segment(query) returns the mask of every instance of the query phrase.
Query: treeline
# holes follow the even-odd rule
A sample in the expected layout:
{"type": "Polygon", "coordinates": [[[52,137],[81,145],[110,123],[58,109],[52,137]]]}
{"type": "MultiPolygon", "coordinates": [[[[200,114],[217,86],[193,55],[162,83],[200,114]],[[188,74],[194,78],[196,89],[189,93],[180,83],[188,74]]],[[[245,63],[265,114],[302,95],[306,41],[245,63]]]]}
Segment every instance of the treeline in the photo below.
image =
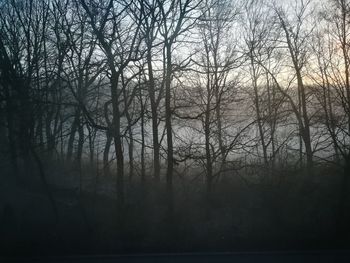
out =
{"type": "Polygon", "coordinates": [[[72,162],[80,169],[84,160],[91,163],[100,162],[104,174],[114,174],[117,179],[116,189],[118,204],[123,207],[125,192],[125,179],[139,178],[144,181],[165,182],[169,208],[173,202],[173,177],[190,169],[194,178],[203,177],[208,194],[223,174],[253,165],[267,177],[278,176],[279,167],[289,165],[301,168],[308,180],[317,180],[316,167],[321,164],[331,164],[344,170],[342,194],[345,201],[350,161],[350,49],[350,2],[346,0],[316,1],[296,1],[284,4],[272,1],[198,0],[136,0],[130,1],[104,0],[5,0],[0,3],[0,86],[1,152],[11,166],[10,173],[14,176],[24,173],[35,163],[44,181],[43,158],[72,162]],[[110,169],[112,162],[117,169],[110,169]]]}

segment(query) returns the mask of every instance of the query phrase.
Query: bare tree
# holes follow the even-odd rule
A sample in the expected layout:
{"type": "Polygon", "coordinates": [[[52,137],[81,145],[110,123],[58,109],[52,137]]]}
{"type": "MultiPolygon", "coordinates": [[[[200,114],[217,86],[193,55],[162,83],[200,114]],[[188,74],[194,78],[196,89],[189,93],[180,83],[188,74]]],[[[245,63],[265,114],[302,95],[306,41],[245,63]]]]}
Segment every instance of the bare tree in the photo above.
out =
{"type": "Polygon", "coordinates": [[[160,101],[163,96],[163,89],[160,89],[157,94],[157,87],[155,78],[154,73],[153,59],[155,47],[159,44],[157,40],[159,34],[160,16],[160,10],[157,1],[140,0],[140,10],[143,17],[143,22],[141,27],[141,31],[144,37],[145,44],[147,48],[146,55],[147,63],[148,91],[150,100],[150,104],[152,117],[152,127],[153,149],[153,167],[154,177],[158,182],[160,179],[160,146],[158,130],[159,122],[158,112],[159,108],[160,101]]]}
{"type": "Polygon", "coordinates": [[[307,105],[308,100],[307,99],[306,89],[304,84],[302,71],[308,56],[308,51],[307,40],[311,34],[312,30],[306,28],[306,18],[308,14],[310,1],[305,2],[303,1],[297,1],[293,11],[295,13],[294,20],[288,17],[286,11],[281,7],[273,6],[279,22],[284,34],[284,42],[289,53],[289,57],[293,66],[297,81],[298,100],[297,104],[293,99],[288,100],[292,103],[293,110],[298,120],[299,132],[305,146],[308,173],[312,174],[313,166],[313,154],[310,130],[310,122],[308,114],[307,105]]]}
{"type": "Polygon", "coordinates": [[[124,159],[122,141],[121,125],[122,109],[120,109],[120,102],[122,95],[123,86],[120,86],[121,76],[123,72],[130,62],[139,59],[139,51],[140,40],[139,36],[140,20],[135,23],[132,19],[128,26],[122,22],[127,20],[128,14],[127,9],[132,7],[132,3],[123,3],[111,0],[104,6],[100,7],[96,2],[92,2],[88,6],[84,0],[81,0],[80,3],[89,18],[89,23],[100,44],[101,48],[105,55],[110,72],[110,88],[113,112],[112,128],[117,162],[117,188],[118,202],[122,207],[124,203],[124,159]],[[130,30],[129,26],[135,27],[134,30],[130,30]]]}
{"type": "MultiPolygon", "coordinates": [[[[229,2],[223,1],[208,1],[203,4],[202,11],[198,24],[200,37],[200,45],[199,49],[204,51],[200,53],[199,60],[194,62],[199,69],[197,70],[198,78],[204,78],[205,92],[199,92],[200,98],[203,104],[203,119],[202,119],[205,138],[206,172],[207,190],[210,196],[214,175],[213,167],[219,156],[220,162],[219,174],[224,165],[227,154],[227,145],[225,145],[223,133],[224,129],[222,113],[225,108],[226,104],[231,102],[234,96],[232,90],[234,83],[231,77],[233,68],[237,67],[237,56],[235,46],[229,36],[231,27],[236,14],[236,7],[229,2]],[[218,154],[215,149],[214,141],[217,141],[218,147],[218,154]]],[[[199,82],[199,88],[201,88],[201,82],[199,82]]]]}
{"type": "Polygon", "coordinates": [[[160,20],[161,22],[159,30],[163,41],[163,59],[164,78],[163,82],[165,89],[165,123],[167,139],[167,169],[166,178],[169,203],[170,210],[172,210],[173,197],[173,180],[174,158],[173,139],[172,118],[173,112],[172,105],[172,95],[171,88],[173,73],[173,47],[179,37],[193,25],[193,22],[191,18],[191,14],[198,4],[193,0],[157,0],[157,6],[160,11],[160,20]]]}

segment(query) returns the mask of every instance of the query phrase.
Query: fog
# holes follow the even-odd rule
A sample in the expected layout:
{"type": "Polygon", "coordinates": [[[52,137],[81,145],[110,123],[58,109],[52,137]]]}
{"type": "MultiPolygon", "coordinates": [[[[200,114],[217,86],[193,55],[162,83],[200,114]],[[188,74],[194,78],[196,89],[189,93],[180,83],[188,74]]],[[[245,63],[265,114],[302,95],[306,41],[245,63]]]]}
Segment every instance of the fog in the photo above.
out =
{"type": "Polygon", "coordinates": [[[0,6],[0,258],[34,256],[204,252],[322,250],[349,249],[350,89],[349,23],[350,3],[346,0],[315,1],[223,0],[137,0],[133,1],[57,0],[3,0],[0,6]]]}

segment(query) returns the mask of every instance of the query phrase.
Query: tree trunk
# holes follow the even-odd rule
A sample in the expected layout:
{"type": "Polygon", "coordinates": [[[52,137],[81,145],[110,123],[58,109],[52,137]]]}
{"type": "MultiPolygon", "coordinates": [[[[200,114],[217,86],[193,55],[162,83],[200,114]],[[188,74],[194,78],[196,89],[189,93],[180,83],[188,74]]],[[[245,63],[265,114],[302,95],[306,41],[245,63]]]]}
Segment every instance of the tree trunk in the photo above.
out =
{"type": "Polygon", "coordinates": [[[148,70],[149,78],[149,84],[148,88],[150,99],[151,105],[152,123],[152,127],[153,149],[153,157],[154,173],[154,177],[158,183],[160,180],[160,147],[158,135],[158,111],[157,113],[158,104],[156,99],[155,90],[155,83],[153,74],[153,70],[151,52],[151,46],[148,46],[147,59],[148,70]]]}
{"type": "Polygon", "coordinates": [[[143,186],[145,183],[145,172],[146,174],[145,167],[145,136],[144,119],[144,106],[141,100],[141,178],[143,186]]]}
{"type": "Polygon", "coordinates": [[[304,128],[302,132],[303,139],[305,147],[306,154],[306,158],[307,170],[310,176],[312,176],[313,172],[313,157],[311,141],[310,132],[310,128],[309,121],[306,104],[306,99],[305,88],[302,79],[300,70],[297,70],[298,87],[299,86],[300,87],[301,97],[301,101],[302,113],[304,124],[304,128]]]}
{"type": "Polygon", "coordinates": [[[217,129],[217,135],[219,146],[221,158],[222,165],[224,165],[226,153],[223,141],[222,134],[222,124],[221,109],[221,105],[219,92],[219,88],[217,84],[216,83],[215,92],[215,96],[217,105],[216,108],[217,129]]]}
{"type": "Polygon", "coordinates": [[[112,75],[110,80],[111,84],[112,103],[113,109],[113,134],[115,150],[116,154],[117,166],[117,199],[119,211],[122,212],[124,204],[124,159],[122,147],[122,140],[120,130],[120,112],[118,102],[119,99],[118,88],[119,75],[113,67],[112,70],[112,75]]]}
{"type": "Polygon", "coordinates": [[[78,133],[79,137],[78,141],[77,154],[75,161],[77,164],[79,176],[79,190],[80,194],[82,193],[83,181],[82,183],[83,177],[82,179],[83,174],[82,169],[82,154],[83,150],[84,136],[83,127],[79,119],[78,129],[78,133]]]}
{"type": "Polygon", "coordinates": [[[271,92],[271,88],[268,74],[266,74],[267,85],[268,101],[268,111],[269,117],[268,115],[270,130],[271,150],[272,154],[269,161],[270,161],[270,174],[274,174],[273,173],[275,169],[275,153],[276,149],[275,148],[275,132],[276,116],[274,107],[275,99],[275,91],[273,87],[271,92]]]}
{"type": "Polygon", "coordinates": [[[133,135],[131,127],[129,127],[129,132],[128,130],[129,136],[129,154],[129,177],[130,181],[132,180],[134,173],[134,153],[133,155],[134,147],[133,135]]]}
{"type": "MultiPolygon", "coordinates": [[[[76,114],[75,114],[73,123],[71,127],[71,130],[70,135],[68,140],[67,153],[67,159],[69,162],[72,158],[73,154],[73,149],[75,136],[78,126],[78,122],[79,122],[78,118],[79,118],[78,114],[78,110],[76,110],[76,114]]],[[[51,128],[48,127],[46,128],[51,130],[51,128]]]]}
{"type": "Polygon", "coordinates": [[[256,112],[257,122],[260,138],[262,146],[263,154],[264,165],[268,168],[268,163],[267,148],[265,142],[265,138],[262,120],[260,107],[258,90],[257,79],[258,77],[256,71],[255,64],[254,66],[253,54],[251,54],[251,65],[253,73],[252,76],[252,82],[254,90],[254,103],[256,112]]]}
{"type": "Polygon", "coordinates": [[[103,154],[103,167],[104,175],[106,176],[110,175],[109,160],[109,156],[110,148],[112,141],[112,137],[109,133],[109,131],[107,131],[106,134],[106,142],[103,154]]]}
{"type": "Polygon", "coordinates": [[[212,183],[213,171],[211,154],[210,143],[210,102],[208,102],[205,117],[205,124],[204,122],[205,130],[205,143],[206,163],[206,185],[207,195],[208,199],[210,199],[212,187],[212,183]]]}
{"type": "Polygon", "coordinates": [[[173,167],[174,163],[173,150],[172,127],[172,123],[171,120],[172,116],[171,101],[171,80],[172,68],[171,49],[171,45],[167,44],[166,47],[166,68],[165,91],[165,101],[166,113],[165,120],[167,139],[167,176],[166,178],[169,209],[172,211],[173,207],[173,167]]]}

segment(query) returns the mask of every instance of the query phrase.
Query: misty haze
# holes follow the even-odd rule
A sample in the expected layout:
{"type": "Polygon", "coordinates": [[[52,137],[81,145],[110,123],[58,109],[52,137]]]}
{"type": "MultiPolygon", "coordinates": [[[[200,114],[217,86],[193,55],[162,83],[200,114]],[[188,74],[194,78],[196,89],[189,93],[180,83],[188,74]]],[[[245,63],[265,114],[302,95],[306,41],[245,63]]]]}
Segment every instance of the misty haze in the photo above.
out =
{"type": "Polygon", "coordinates": [[[350,249],[350,0],[292,0],[288,1],[254,0],[1,0],[0,5],[0,257],[24,256],[208,252],[314,250],[350,249]]]}

